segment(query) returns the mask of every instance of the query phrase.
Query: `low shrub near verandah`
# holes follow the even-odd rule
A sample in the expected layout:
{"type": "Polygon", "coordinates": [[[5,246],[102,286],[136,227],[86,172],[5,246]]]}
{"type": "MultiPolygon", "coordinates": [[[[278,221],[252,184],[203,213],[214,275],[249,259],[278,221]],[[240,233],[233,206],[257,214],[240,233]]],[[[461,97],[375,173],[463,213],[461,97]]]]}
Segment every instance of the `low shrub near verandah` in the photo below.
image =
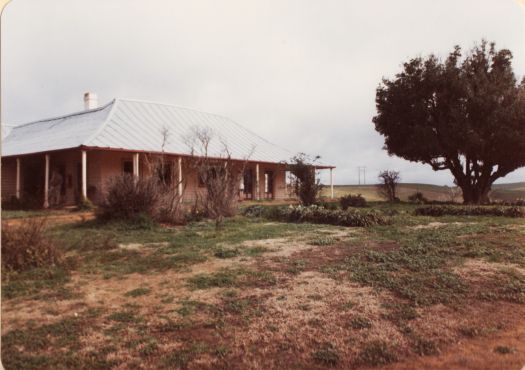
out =
{"type": "Polygon", "coordinates": [[[355,195],[349,194],[344,196],[340,197],[339,202],[342,209],[345,210],[349,208],[350,207],[366,207],[368,206],[365,198],[360,194],[355,195]]]}
{"type": "Polygon", "coordinates": [[[380,213],[374,210],[368,211],[346,210],[331,210],[316,205],[308,206],[293,206],[275,207],[252,206],[244,209],[243,214],[250,217],[262,217],[283,222],[295,222],[297,223],[304,222],[344,226],[363,227],[388,224],[388,220],[380,213]]]}
{"type": "Polygon", "coordinates": [[[107,184],[107,192],[104,201],[99,207],[97,214],[98,218],[110,220],[112,219],[121,220],[134,220],[145,215],[151,216],[155,211],[155,207],[159,196],[156,187],[156,183],[149,178],[143,179],[136,179],[131,175],[126,174],[112,177],[107,184]]]}
{"type": "Polygon", "coordinates": [[[173,187],[163,183],[156,177],[135,178],[130,174],[123,174],[110,179],[106,187],[106,194],[104,200],[97,210],[97,218],[104,220],[112,220],[129,221],[148,225],[153,221],[175,223],[184,223],[184,218],[179,195],[173,189],[173,187]]]}
{"type": "Polygon", "coordinates": [[[20,199],[19,199],[14,196],[8,198],[2,199],[2,210],[32,210],[41,209],[42,205],[41,197],[37,194],[28,193],[24,193],[20,199]]]}
{"type": "Polygon", "coordinates": [[[2,256],[2,267],[8,270],[21,271],[36,267],[47,267],[60,264],[63,260],[63,254],[45,234],[46,220],[41,218],[30,218],[22,221],[16,226],[10,226],[4,222],[2,225],[2,230],[1,234],[2,238],[1,252],[2,256]]]}
{"type": "Polygon", "coordinates": [[[441,206],[432,205],[415,208],[415,215],[426,216],[443,216],[447,215],[454,216],[492,216],[515,217],[513,218],[521,217],[525,217],[525,208],[517,206],[463,206],[443,205],[441,206]]]}

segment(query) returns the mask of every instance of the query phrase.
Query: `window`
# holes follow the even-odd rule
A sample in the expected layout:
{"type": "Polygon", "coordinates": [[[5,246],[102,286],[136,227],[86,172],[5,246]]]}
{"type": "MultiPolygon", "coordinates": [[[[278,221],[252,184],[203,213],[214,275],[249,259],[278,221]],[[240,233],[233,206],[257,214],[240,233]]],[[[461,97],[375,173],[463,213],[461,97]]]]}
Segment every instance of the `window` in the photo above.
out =
{"type": "Polygon", "coordinates": [[[133,174],[133,162],[130,160],[124,160],[123,163],[123,173],[128,174],[133,174]]]}
{"type": "Polygon", "coordinates": [[[244,185],[244,189],[243,189],[245,194],[251,194],[253,190],[253,171],[252,169],[248,169],[244,171],[243,181],[244,185]]]}

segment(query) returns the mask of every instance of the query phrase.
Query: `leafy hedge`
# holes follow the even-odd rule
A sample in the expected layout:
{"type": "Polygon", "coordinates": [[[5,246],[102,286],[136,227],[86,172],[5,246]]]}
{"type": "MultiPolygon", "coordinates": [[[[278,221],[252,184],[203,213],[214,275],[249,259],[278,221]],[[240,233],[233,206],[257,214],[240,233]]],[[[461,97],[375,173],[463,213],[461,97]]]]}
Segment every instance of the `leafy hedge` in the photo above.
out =
{"type": "Polygon", "coordinates": [[[355,195],[349,194],[344,196],[340,197],[339,202],[341,206],[341,207],[344,211],[350,207],[366,207],[368,206],[365,198],[360,194],[355,195]]]}
{"type": "Polygon", "coordinates": [[[436,206],[433,205],[429,206],[425,206],[416,208],[415,215],[430,216],[442,216],[446,215],[459,216],[488,216],[519,217],[525,217],[525,208],[517,206],[436,206]]]}
{"type": "Polygon", "coordinates": [[[375,211],[339,210],[331,210],[316,205],[308,206],[262,207],[264,206],[254,205],[243,210],[244,215],[250,217],[262,217],[283,222],[293,222],[297,223],[304,222],[344,226],[363,227],[388,224],[388,220],[379,212],[375,211]]]}

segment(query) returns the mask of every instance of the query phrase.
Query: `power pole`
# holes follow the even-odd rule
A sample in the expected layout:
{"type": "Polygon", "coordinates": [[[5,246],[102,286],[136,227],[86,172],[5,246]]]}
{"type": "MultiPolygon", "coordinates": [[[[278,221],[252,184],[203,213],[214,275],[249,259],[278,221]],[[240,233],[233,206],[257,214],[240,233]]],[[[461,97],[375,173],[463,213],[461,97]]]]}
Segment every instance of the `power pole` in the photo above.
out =
{"type": "Polygon", "coordinates": [[[358,182],[359,186],[361,183],[361,174],[363,174],[363,184],[367,185],[366,184],[366,166],[358,166],[358,182]]]}

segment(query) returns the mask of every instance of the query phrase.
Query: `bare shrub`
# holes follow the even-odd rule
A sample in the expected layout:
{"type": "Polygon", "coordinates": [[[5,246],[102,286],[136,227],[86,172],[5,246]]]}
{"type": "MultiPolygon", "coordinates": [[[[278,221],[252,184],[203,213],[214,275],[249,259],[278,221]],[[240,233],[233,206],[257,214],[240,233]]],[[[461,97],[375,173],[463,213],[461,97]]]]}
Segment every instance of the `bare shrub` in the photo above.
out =
{"type": "Polygon", "coordinates": [[[447,200],[453,203],[458,203],[462,198],[462,191],[457,185],[450,187],[447,186],[447,200]]]}
{"type": "Polygon", "coordinates": [[[418,191],[408,196],[408,201],[412,203],[420,204],[424,204],[428,203],[428,199],[426,198],[422,192],[418,191]]]}
{"type": "Polygon", "coordinates": [[[231,217],[238,213],[239,188],[241,179],[247,162],[247,158],[243,160],[233,160],[227,144],[219,139],[219,152],[210,157],[210,147],[214,138],[211,129],[194,127],[190,136],[185,138],[192,154],[191,165],[197,174],[200,182],[205,189],[205,193],[197,197],[198,204],[195,209],[201,208],[209,218],[215,220],[217,228],[221,225],[225,217],[231,217]]]}
{"type": "Polygon", "coordinates": [[[47,237],[45,233],[46,225],[46,220],[42,218],[30,218],[22,220],[17,226],[11,226],[6,223],[2,223],[2,229],[1,233],[2,239],[1,251],[2,257],[2,267],[7,270],[11,270],[20,271],[35,267],[47,267],[57,265],[63,262],[63,255],[60,249],[58,249],[51,239],[47,237]]]}
{"type": "Polygon", "coordinates": [[[320,192],[322,189],[319,179],[316,179],[316,175],[315,162],[320,159],[319,155],[312,159],[302,152],[291,159],[288,168],[292,175],[292,187],[295,193],[303,205],[308,206],[316,203],[320,192]]]}
{"type": "Polygon", "coordinates": [[[146,156],[146,166],[151,177],[157,180],[156,186],[157,186],[158,197],[156,206],[157,212],[152,217],[160,222],[179,223],[184,223],[184,216],[182,208],[182,201],[185,188],[181,175],[178,171],[178,166],[175,166],[175,157],[165,154],[165,147],[169,141],[171,133],[167,127],[161,129],[162,140],[161,149],[161,154],[153,156],[146,156]]]}
{"type": "Polygon", "coordinates": [[[379,195],[388,201],[391,202],[397,201],[398,199],[396,195],[397,186],[401,178],[399,172],[386,170],[381,172],[378,174],[379,183],[377,186],[377,191],[379,195]]]}
{"type": "Polygon", "coordinates": [[[181,190],[179,194],[179,185],[183,184],[180,179],[176,170],[174,161],[169,160],[164,154],[153,158],[149,157],[146,161],[149,168],[148,174],[150,172],[149,181],[152,182],[156,192],[156,200],[154,212],[150,213],[151,217],[157,221],[161,222],[176,223],[183,223],[184,219],[184,214],[182,202],[185,186],[181,186],[181,190]]]}

